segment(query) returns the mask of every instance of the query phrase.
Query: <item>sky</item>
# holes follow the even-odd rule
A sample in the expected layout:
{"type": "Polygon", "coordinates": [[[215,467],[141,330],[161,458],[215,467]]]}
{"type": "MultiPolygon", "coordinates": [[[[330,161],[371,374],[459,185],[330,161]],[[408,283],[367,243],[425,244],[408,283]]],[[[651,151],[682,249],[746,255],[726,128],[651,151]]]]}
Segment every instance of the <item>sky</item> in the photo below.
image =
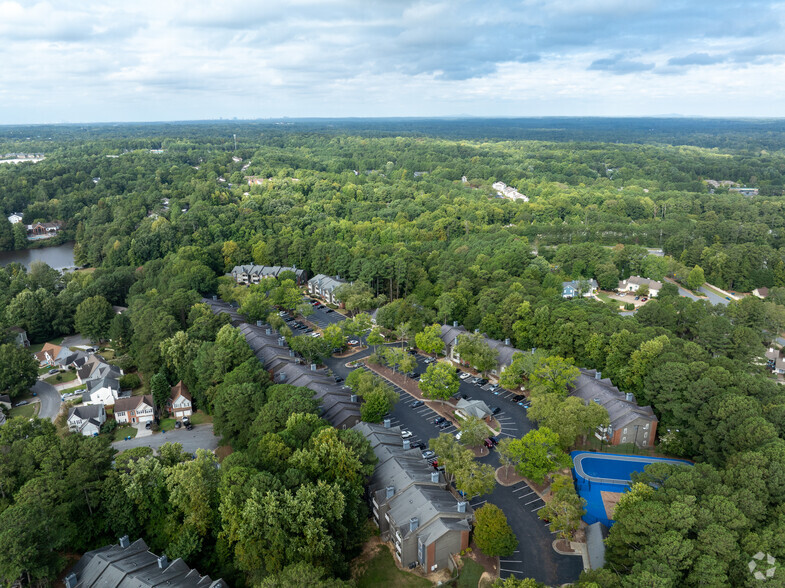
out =
{"type": "Polygon", "coordinates": [[[785,2],[750,0],[450,0],[445,2],[396,0],[123,0],[59,0],[51,2],[0,0],[0,124],[218,119],[223,118],[449,116],[666,116],[785,117],[785,2]]]}

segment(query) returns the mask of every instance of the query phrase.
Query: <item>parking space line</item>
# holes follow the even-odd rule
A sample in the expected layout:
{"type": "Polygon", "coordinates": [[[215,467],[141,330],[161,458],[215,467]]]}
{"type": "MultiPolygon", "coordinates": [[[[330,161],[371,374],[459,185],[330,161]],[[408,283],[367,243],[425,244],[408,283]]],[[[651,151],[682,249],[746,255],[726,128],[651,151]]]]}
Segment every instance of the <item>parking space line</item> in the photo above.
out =
{"type": "Polygon", "coordinates": [[[531,489],[525,484],[520,487],[514,490],[512,490],[513,493],[526,489],[531,489]]]}
{"type": "Polygon", "coordinates": [[[534,503],[542,499],[538,496],[537,498],[531,501],[524,504],[524,506],[534,503]]]}
{"type": "Polygon", "coordinates": [[[517,574],[521,574],[525,573],[523,571],[500,568],[500,571],[503,571],[517,574]]]}
{"type": "Polygon", "coordinates": [[[471,505],[474,509],[488,501],[484,500],[477,503],[471,505]]]}
{"type": "Polygon", "coordinates": [[[542,509],[546,507],[544,506],[540,507],[538,507],[534,509],[531,510],[531,512],[537,512],[542,509]]]}
{"type": "Polygon", "coordinates": [[[520,499],[530,496],[536,492],[532,491],[524,495],[521,495],[517,498],[520,499]]]}
{"type": "Polygon", "coordinates": [[[523,563],[523,561],[521,560],[500,560],[500,563],[523,563]]]}

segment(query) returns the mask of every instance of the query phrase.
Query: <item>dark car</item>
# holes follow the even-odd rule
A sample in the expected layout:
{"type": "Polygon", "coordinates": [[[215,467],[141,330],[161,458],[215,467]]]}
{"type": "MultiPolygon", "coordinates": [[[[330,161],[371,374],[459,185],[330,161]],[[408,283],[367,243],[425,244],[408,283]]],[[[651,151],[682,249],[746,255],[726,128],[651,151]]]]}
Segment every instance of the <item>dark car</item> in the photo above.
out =
{"type": "Polygon", "coordinates": [[[441,416],[438,416],[434,418],[433,423],[435,425],[439,425],[447,420],[445,417],[441,416]]]}
{"type": "Polygon", "coordinates": [[[189,422],[189,423],[185,425],[186,429],[190,431],[191,430],[194,428],[194,425],[189,422]]]}
{"type": "Polygon", "coordinates": [[[494,445],[490,438],[487,438],[483,440],[483,442],[484,446],[490,449],[491,447],[492,449],[494,445]]]}
{"type": "Polygon", "coordinates": [[[409,378],[414,378],[416,374],[415,372],[409,372],[405,375],[409,378]]]}
{"type": "Polygon", "coordinates": [[[344,381],[344,379],[343,378],[339,376],[335,376],[334,379],[336,383],[340,383],[344,381]]]}
{"type": "Polygon", "coordinates": [[[494,436],[490,436],[488,439],[494,444],[492,445],[498,445],[499,441],[498,437],[494,436]]]}
{"type": "Polygon", "coordinates": [[[426,447],[424,442],[422,441],[414,441],[409,444],[413,448],[418,448],[423,449],[426,447]]]}
{"type": "Polygon", "coordinates": [[[525,399],[525,396],[520,394],[519,394],[512,397],[512,401],[517,403],[525,399]]]}
{"type": "Polygon", "coordinates": [[[424,405],[424,401],[420,400],[415,400],[409,405],[413,408],[416,408],[424,405]]]}
{"type": "Polygon", "coordinates": [[[439,424],[439,428],[441,429],[445,429],[448,428],[452,426],[452,422],[448,420],[446,420],[439,424]]]}
{"type": "Polygon", "coordinates": [[[145,428],[147,429],[151,429],[152,427],[152,421],[149,421],[145,423],[145,428]]]}
{"type": "Polygon", "coordinates": [[[334,310],[330,308],[326,308],[325,311],[325,313],[330,313],[334,312],[334,310]]]}
{"type": "Polygon", "coordinates": [[[417,380],[419,380],[422,374],[416,373],[412,376],[412,379],[417,380]]]}
{"type": "Polygon", "coordinates": [[[479,386],[483,386],[487,384],[488,382],[488,380],[483,378],[484,379],[480,379],[477,383],[479,386]]]}
{"type": "Polygon", "coordinates": [[[459,368],[455,368],[455,373],[460,373],[461,371],[461,369],[459,368]]]}
{"type": "Polygon", "coordinates": [[[416,349],[410,348],[406,350],[408,351],[407,352],[412,355],[416,355],[417,353],[416,349]]]}
{"type": "Polygon", "coordinates": [[[175,422],[175,428],[178,429],[182,427],[182,423],[180,421],[176,421],[178,422],[175,422]]]}
{"type": "Polygon", "coordinates": [[[498,412],[501,412],[501,409],[498,407],[492,406],[494,407],[489,407],[493,415],[500,413],[498,412]]]}

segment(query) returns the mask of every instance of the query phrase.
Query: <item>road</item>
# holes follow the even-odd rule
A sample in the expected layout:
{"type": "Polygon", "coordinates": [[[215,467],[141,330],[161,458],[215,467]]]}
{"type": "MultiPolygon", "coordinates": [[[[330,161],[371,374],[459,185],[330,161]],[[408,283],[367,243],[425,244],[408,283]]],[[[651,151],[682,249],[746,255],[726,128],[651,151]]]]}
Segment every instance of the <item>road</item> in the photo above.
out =
{"type": "MultiPolygon", "coordinates": [[[[472,507],[479,508],[487,501],[501,508],[504,512],[519,541],[518,549],[511,557],[501,559],[501,577],[505,578],[511,575],[521,578],[530,577],[550,585],[558,585],[576,581],[583,568],[581,557],[560,555],[553,550],[552,543],[555,537],[546,524],[539,520],[536,511],[544,505],[542,501],[524,482],[508,487],[497,485],[491,494],[476,498],[471,501],[472,507]]],[[[465,394],[471,399],[481,399],[490,407],[497,406],[502,409],[496,416],[502,427],[501,436],[520,438],[534,427],[527,418],[525,409],[512,401],[513,393],[500,389],[496,395],[489,390],[489,386],[480,387],[465,380],[460,383],[460,393],[465,394]]],[[[411,407],[414,398],[398,386],[392,385],[401,398],[389,415],[392,426],[399,426],[412,432],[411,441],[422,441],[426,444],[441,433],[456,433],[455,426],[442,430],[432,423],[437,413],[427,405],[416,408],[411,407]]],[[[326,362],[333,372],[344,377],[352,370],[343,365],[349,360],[330,358],[326,362]]],[[[497,468],[499,464],[497,453],[492,451],[480,460],[497,468]]],[[[418,355],[416,373],[425,372],[424,356],[418,355]]],[[[368,356],[369,350],[349,358],[353,360],[368,356]]]]}
{"type": "Polygon", "coordinates": [[[699,291],[705,294],[708,298],[710,302],[714,305],[722,304],[723,305],[728,305],[730,301],[725,296],[721,296],[716,294],[703,286],[699,287],[699,291]]]}
{"type": "Polygon", "coordinates": [[[38,417],[44,419],[48,419],[54,421],[60,409],[62,401],[59,392],[50,384],[39,379],[32,387],[31,390],[36,393],[40,403],[38,417]]]}
{"type": "Polygon", "coordinates": [[[168,442],[181,443],[185,452],[195,453],[197,449],[204,449],[215,450],[218,446],[220,438],[213,434],[213,424],[196,425],[190,432],[184,429],[166,431],[166,433],[158,433],[150,436],[115,442],[111,444],[119,451],[145,446],[150,447],[157,450],[160,446],[168,442]]]}

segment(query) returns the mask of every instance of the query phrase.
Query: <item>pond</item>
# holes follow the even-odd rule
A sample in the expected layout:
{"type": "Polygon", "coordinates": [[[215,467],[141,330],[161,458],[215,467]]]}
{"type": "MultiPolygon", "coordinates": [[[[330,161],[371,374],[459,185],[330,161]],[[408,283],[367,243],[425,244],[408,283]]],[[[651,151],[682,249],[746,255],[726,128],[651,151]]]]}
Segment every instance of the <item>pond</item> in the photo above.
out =
{"type": "Polygon", "coordinates": [[[20,263],[24,265],[29,269],[31,263],[35,261],[42,261],[46,263],[51,267],[55,269],[61,270],[75,267],[74,256],[74,248],[75,242],[68,242],[58,246],[12,251],[0,251],[0,266],[4,266],[14,262],[20,263]]]}

